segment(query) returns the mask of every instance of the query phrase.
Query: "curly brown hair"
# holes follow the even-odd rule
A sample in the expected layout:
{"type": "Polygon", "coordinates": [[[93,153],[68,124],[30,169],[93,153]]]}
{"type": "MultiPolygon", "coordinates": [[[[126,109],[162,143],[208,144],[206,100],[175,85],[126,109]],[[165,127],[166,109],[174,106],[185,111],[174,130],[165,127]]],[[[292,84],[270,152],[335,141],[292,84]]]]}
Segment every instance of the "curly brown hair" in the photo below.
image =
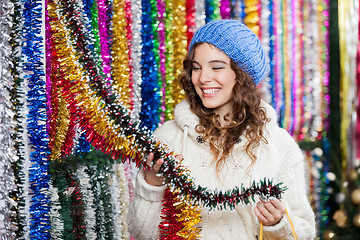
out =
{"type": "Polygon", "coordinates": [[[200,98],[197,94],[191,80],[192,70],[192,61],[194,58],[195,48],[202,43],[196,43],[188,54],[183,62],[183,72],[179,77],[180,82],[185,92],[187,100],[190,106],[191,111],[199,117],[200,121],[196,128],[197,132],[202,135],[204,141],[207,141],[214,156],[213,162],[216,162],[216,168],[218,172],[224,164],[226,159],[230,154],[234,146],[238,141],[241,135],[244,133],[249,142],[246,148],[246,152],[251,159],[253,164],[256,160],[253,150],[259,145],[261,141],[267,142],[264,136],[263,131],[265,123],[269,121],[264,108],[260,107],[261,99],[261,92],[256,87],[250,75],[242,69],[230,58],[230,63],[231,69],[236,73],[236,82],[233,89],[234,102],[232,114],[228,114],[223,117],[227,126],[222,126],[219,116],[211,109],[204,107],[200,98]]]}

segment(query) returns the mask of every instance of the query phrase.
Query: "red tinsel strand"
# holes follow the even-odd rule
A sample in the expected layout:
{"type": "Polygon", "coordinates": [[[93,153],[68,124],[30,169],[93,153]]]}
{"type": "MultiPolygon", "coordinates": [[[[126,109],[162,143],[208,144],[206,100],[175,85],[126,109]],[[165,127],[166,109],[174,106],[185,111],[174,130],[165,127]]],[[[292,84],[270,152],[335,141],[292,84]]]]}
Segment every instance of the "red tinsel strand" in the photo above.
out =
{"type": "Polygon", "coordinates": [[[181,209],[176,209],[174,206],[174,202],[175,204],[174,198],[177,196],[173,193],[168,189],[165,192],[162,205],[163,205],[162,211],[162,221],[159,225],[160,235],[160,240],[180,240],[184,238],[178,236],[177,233],[183,229],[184,225],[180,222],[177,221],[177,216],[181,213],[181,209]]]}
{"type": "Polygon", "coordinates": [[[189,46],[194,34],[196,26],[195,13],[195,0],[187,0],[186,3],[186,16],[187,34],[187,40],[188,46],[189,46]]]}
{"type": "Polygon", "coordinates": [[[61,150],[61,157],[63,157],[67,156],[71,154],[74,146],[74,138],[76,133],[75,126],[76,123],[74,115],[71,115],[70,113],[70,121],[68,126],[68,130],[66,135],[64,143],[61,150]]]}

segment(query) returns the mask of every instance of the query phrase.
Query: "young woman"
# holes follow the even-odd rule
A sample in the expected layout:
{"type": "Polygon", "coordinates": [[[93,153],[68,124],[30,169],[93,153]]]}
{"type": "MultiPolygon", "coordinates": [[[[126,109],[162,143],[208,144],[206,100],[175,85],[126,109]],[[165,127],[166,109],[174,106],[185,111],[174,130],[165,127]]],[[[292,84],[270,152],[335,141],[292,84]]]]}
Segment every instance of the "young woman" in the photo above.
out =
{"type": "MultiPolygon", "coordinates": [[[[261,99],[260,92],[256,87],[269,70],[262,47],[257,36],[243,24],[234,20],[219,20],[208,23],[196,32],[189,48],[189,53],[184,62],[184,71],[180,81],[186,93],[186,100],[177,105],[174,112],[175,120],[166,122],[154,132],[156,137],[176,152],[181,153],[179,159],[184,157],[183,164],[189,169],[196,184],[223,191],[242,185],[247,188],[254,181],[259,181],[265,177],[271,179],[276,183],[282,182],[287,188],[281,200],[275,199],[250,205],[238,205],[235,210],[214,210],[210,212],[202,208],[200,228],[202,239],[211,240],[228,239],[257,239],[261,221],[264,226],[264,239],[293,239],[290,223],[285,215],[287,209],[299,239],[315,239],[315,222],[313,213],[306,195],[303,154],[291,136],[277,125],[276,111],[261,99]]],[[[158,226],[161,220],[161,202],[165,189],[160,178],[156,175],[163,162],[160,158],[153,165],[153,153],[146,160],[151,169],[139,171],[136,181],[136,196],[130,208],[128,217],[130,233],[137,239],[157,239],[159,235],[158,226]]]]}

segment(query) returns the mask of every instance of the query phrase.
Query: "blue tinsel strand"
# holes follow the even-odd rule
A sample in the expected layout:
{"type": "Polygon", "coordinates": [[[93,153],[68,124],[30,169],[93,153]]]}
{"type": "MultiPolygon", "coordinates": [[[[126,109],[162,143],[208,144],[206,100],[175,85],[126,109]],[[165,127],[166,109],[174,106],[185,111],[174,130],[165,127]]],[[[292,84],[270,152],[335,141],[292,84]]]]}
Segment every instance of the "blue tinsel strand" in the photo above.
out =
{"type": "Polygon", "coordinates": [[[160,90],[158,86],[158,69],[154,51],[154,42],[152,34],[153,31],[152,26],[153,21],[151,11],[151,4],[150,0],[142,1],[142,27],[141,31],[142,41],[142,49],[141,70],[143,78],[142,79],[141,91],[142,97],[142,104],[140,116],[141,120],[147,128],[153,130],[157,128],[160,122],[160,110],[161,101],[160,90]]]}
{"type": "Polygon", "coordinates": [[[50,233],[49,204],[50,200],[48,195],[49,181],[50,177],[48,164],[49,148],[48,144],[49,142],[48,135],[46,131],[46,90],[45,82],[42,78],[44,77],[44,69],[42,61],[43,57],[43,38],[41,35],[41,30],[42,6],[41,1],[33,0],[24,1],[23,20],[24,18],[24,28],[23,37],[26,41],[22,49],[24,60],[24,71],[30,74],[24,75],[28,80],[28,84],[29,90],[27,95],[27,99],[29,111],[28,115],[27,124],[30,145],[33,150],[30,154],[32,165],[29,169],[29,175],[30,187],[32,191],[32,195],[30,209],[30,239],[51,239],[50,233]]]}

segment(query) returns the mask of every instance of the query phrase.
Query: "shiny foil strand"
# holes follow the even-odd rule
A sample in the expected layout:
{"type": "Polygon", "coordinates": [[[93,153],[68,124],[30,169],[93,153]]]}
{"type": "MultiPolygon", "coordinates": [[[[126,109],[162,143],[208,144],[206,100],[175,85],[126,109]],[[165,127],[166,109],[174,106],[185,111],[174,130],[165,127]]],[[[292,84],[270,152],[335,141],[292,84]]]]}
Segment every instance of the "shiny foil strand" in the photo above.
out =
{"type": "Polygon", "coordinates": [[[42,21],[41,20],[43,7],[41,2],[37,1],[25,1],[23,14],[24,20],[24,39],[27,43],[23,45],[23,53],[25,56],[24,69],[28,83],[29,90],[27,94],[28,98],[27,101],[29,110],[27,122],[27,126],[29,137],[29,143],[33,150],[30,154],[32,164],[29,169],[29,177],[31,193],[31,197],[30,214],[31,218],[30,231],[30,238],[36,238],[49,239],[50,235],[49,231],[50,227],[49,216],[49,210],[48,205],[50,200],[47,192],[48,188],[48,184],[50,177],[48,173],[48,136],[46,132],[46,90],[45,82],[42,78],[44,77],[43,60],[43,53],[44,49],[41,46],[43,39],[40,33],[42,21]]]}
{"type": "Polygon", "coordinates": [[[127,218],[126,220],[128,210],[129,202],[129,196],[127,183],[128,183],[125,175],[124,164],[115,163],[112,167],[112,174],[110,180],[109,178],[110,184],[109,182],[110,187],[111,197],[111,204],[114,210],[114,239],[130,239],[130,235],[128,231],[127,218]]]}
{"type": "Polygon", "coordinates": [[[283,117],[280,113],[281,113],[281,108],[284,102],[282,94],[282,87],[283,89],[281,78],[282,80],[282,74],[281,67],[282,63],[281,54],[282,44],[281,40],[282,34],[281,28],[282,29],[281,19],[280,15],[281,13],[280,8],[281,10],[281,2],[274,1],[273,4],[273,18],[274,22],[273,25],[274,31],[273,29],[275,39],[274,44],[274,62],[275,64],[273,70],[274,68],[274,83],[275,89],[274,87],[275,97],[275,109],[278,114],[279,112],[279,124],[280,122],[283,117]]]}
{"type": "MultiPolygon", "coordinates": [[[[17,160],[13,165],[15,180],[17,187],[17,192],[12,196],[13,200],[17,202],[16,214],[15,220],[18,228],[14,231],[17,239],[26,238],[28,235],[28,230],[26,218],[29,211],[26,210],[26,196],[28,196],[28,188],[24,188],[26,183],[24,166],[26,157],[24,146],[26,143],[23,133],[27,131],[23,126],[25,121],[24,110],[25,96],[24,98],[25,92],[22,87],[26,85],[21,77],[22,67],[21,53],[22,23],[22,9],[23,9],[21,1],[13,1],[14,7],[14,13],[12,16],[12,28],[10,34],[10,43],[12,48],[11,53],[12,58],[11,61],[12,63],[10,71],[13,78],[13,84],[11,88],[11,100],[13,107],[15,126],[15,131],[13,132],[12,139],[14,143],[14,148],[17,160]]],[[[5,2],[5,6],[10,6],[12,5],[5,2]]]]}
{"type": "Polygon", "coordinates": [[[115,92],[118,93],[124,105],[131,109],[131,87],[130,89],[131,82],[130,75],[131,71],[130,67],[129,58],[128,34],[126,30],[128,25],[126,15],[126,11],[125,7],[128,6],[126,1],[114,0],[114,4],[113,7],[114,11],[113,16],[113,33],[112,56],[112,67],[113,69],[112,74],[113,84],[112,86],[115,92]]]}
{"type": "Polygon", "coordinates": [[[111,66],[110,51],[108,43],[107,22],[107,7],[106,0],[96,0],[98,16],[97,17],[99,34],[100,42],[100,55],[102,60],[103,72],[105,76],[104,75],[104,80],[106,84],[111,85],[111,66]]]}
{"type": "Polygon", "coordinates": [[[195,0],[195,19],[196,23],[195,27],[194,32],[199,29],[199,28],[205,24],[206,15],[205,12],[205,0],[195,0]]]}
{"type": "Polygon", "coordinates": [[[151,130],[155,130],[159,125],[160,121],[161,105],[162,96],[159,90],[159,75],[157,63],[157,48],[155,48],[155,38],[154,33],[157,30],[153,28],[155,24],[157,15],[156,2],[155,0],[144,0],[142,3],[142,26],[141,30],[142,44],[142,57],[141,61],[142,81],[141,89],[142,93],[142,104],[140,118],[144,125],[151,130]]]}
{"type": "Polygon", "coordinates": [[[2,100],[0,104],[0,154],[0,220],[0,232],[3,239],[16,239],[16,234],[15,232],[18,228],[16,218],[17,212],[16,214],[17,203],[16,198],[11,198],[12,195],[16,196],[17,188],[15,176],[12,166],[17,160],[16,153],[12,139],[12,136],[15,132],[16,123],[13,119],[14,115],[13,107],[9,90],[12,89],[13,82],[14,80],[10,72],[11,67],[11,46],[9,41],[13,22],[12,21],[12,17],[14,13],[14,4],[10,1],[6,1],[0,4],[0,11],[2,14],[0,17],[0,33],[2,37],[0,40],[0,99],[2,100]]]}
{"type": "Polygon", "coordinates": [[[231,5],[230,0],[220,0],[220,14],[222,19],[230,19],[231,17],[231,5]]]}
{"type": "Polygon", "coordinates": [[[182,66],[182,61],[187,53],[187,41],[186,34],[187,30],[186,23],[186,10],[185,12],[186,0],[180,1],[173,1],[167,8],[167,17],[166,26],[167,40],[166,38],[167,46],[167,65],[166,69],[167,73],[166,94],[167,98],[166,105],[165,120],[173,119],[173,111],[175,107],[178,103],[184,99],[184,93],[177,81],[177,79],[181,72],[182,66]]]}
{"type": "Polygon", "coordinates": [[[159,76],[159,82],[160,88],[162,95],[161,108],[160,113],[161,111],[160,122],[164,123],[165,119],[166,101],[166,66],[165,61],[166,63],[166,59],[165,52],[166,54],[165,38],[166,40],[165,33],[165,20],[166,6],[166,2],[163,0],[157,0],[157,12],[158,10],[157,17],[158,25],[157,29],[158,41],[158,55],[159,59],[158,60],[159,76]]]}
{"type": "Polygon", "coordinates": [[[220,0],[205,0],[205,16],[206,14],[205,22],[207,23],[211,21],[212,20],[221,19],[220,10],[220,0]]]}
{"type": "Polygon", "coordinates": [[[330,25],[329,21],[330,17],[329,10],[329,0],[326,0],[322,1],[322,39],[324,39],[321,49],[322,51],[321,57],[322,56],[324,64],[323,79],[323,86],[324,98],[323,105],[324,103],[323,110],[324,108],[323,115],[323,124],[324,122],[323,131],[323,137],[327,137],[327,133],[329,129],[329,123],[330,125],[329,119],[330,111],[329,107],[330,103],[329,84],[330,73],[329,72],[330,64],[329,66],[330,58],[329,53],[330,49],[329,44],[330,46],[329,35],[329,29],[330,25]]]}
{"type": "Polygon", "coordinates": [[[175,203],[173,204],[175,208],[180,209],[181,209],[181,213],[177,215],[177,217],[176,221],[182,223],[184,227],[176,234],[184,239],[200,239],[201,237],[200,232],[202,230],[195,225],[203,221],[201,219],[201,211],[198,205],[191,205],[184,203],[185,202],[180,199],[181,198],[175,197],[174,201],[175,203]]]}
{"type": "Polygon", "coordinates": [[[174,91],[174,84],[175,78],[173,73],[174,71],[174,56],[173,54],[174,50],[173,33],[174,35],[173,29],[174,9],[174,4],[170,0],[166,5],[166,14],[165,27],[166,35],[165,33],[166,38],[165,42],[166,42],[166,85],[165,103],[166,107],[165,114],[165,119],[172,119],[173,111],[174,100],[172,94],[174,91]]]}
{"type": "Polygon", "coordinates": [[[313,117],[312,115],[313,120],[312,125],[310,129],[310,137],[313,139],[317,139],[318,135],[318,130],[322,128],[322,119],[321,115],[323,98],[323,94],[322,77],[321,73],[322,69],[322,62],[320,54],[320,46],[321,38],[320,40],[321,35],[319,31],[322,25],[321,21],[320,23],[321,18],[319,18],[319,1],[315,1],[313,6],[314,12],[313,26],[315,30],[313,34],[314,47],[315,51],[312,52],[313,65],[314,77],[311,82],[313,86],[313,90],[312,92],[314,101],[313,110],[313,117]]]}
{"type": "Polygon", "coordinates": [[[54,187],[52,181],[50,181],[49,186],[50,205],[50,221],[51,227],[50,231],[51,239],[64,239],[63,233],[64,231],[64,223],[61,217],[60,211],[61,212],[62,207],[59,201],[58,188],[54,187]]]}
{"type": "Polygon", "coordinates": [[[132,77],[133,86],[132,84],[133,98],[133,110],[131,114],[134,119],[138,119],[141,111],[142,98],[141,100],[141,85],[142,81],[141,64],[142,42],[141,35],[141,18],[142,14],[141,5],[141,0],[131,0],[132,25],[131,29],[132,33],[131,44],[130,50],[131,48],[130,56],[132,60],[132,77]]]}
{"type": "Polygon", "coordinates": [[[304,68],[303,71],[304,76],[303,77],[303,83],[302,83],[304,90],[304,97],[308,100],[304,102],[304,109],[305,113],[303,119],[302,131],[306,138],[310,138],[311,134],[309,134],[311,126],[310,126],[312,115],[311,113],[313,108],[312,87],[309,80],[314,78],[313,73],[312,53],[314,47],[312,46],[313,42],[312,37],[312,33],[311,29],[313,28],[312,24],[313,20],[311,18],[314,14],[311,6],[309,2],[305,1],[303,3],[303,19],[304,39],[303,44],[304,66],[309,66],[308,68],[304,68]]]}
{"type": "Polygon", "coordinates": [[[69,189],[68,187],[69,194],[71,201],[71,215],[73,232],[75,237],[75,239],[84,239],[86,236],[85,214],[85,206],[83,198],[83,195],[80,189],[80,179],[76,179],[76,173],[69,173],[69,189]]]}
{"type": "Polygon", "coordinates": [[[94,197],[94,195],[92,191],[92,187],[90,183],[90,177],[86,171],[86,167],[85,166],[81,166],[76,172],[76,178],[79,179],[79,183],[80,183],[79,187],[83,197],[84,207],[84,220],[86,228],[86,232],[85,233],[86,239],[96,239],[96,234],[95,230],[96,220],[95,216],[94,207],[93,207],[96,203],[94,197]]]}
{"type": "Polygon", "coordinates": [[[355,11],[355,2],[347,1],[342,4],[338,3],[339,15],[339,35],[340,57],[341,58],[340,65],[340,112],[341,116],[340,131],[340,145],[342,160],[342,175],[344,179],[348,171],[353,168],[355,158],[354,157],[353,139],[354,137],[354,126],[353,115],[355,115],[355,108],[354,103],[356,102],[355,97],[356,85],[356,56],[358,33],[353,29],[358,29],[358,11],[355,11]]]}
{"type": "Polygon", "coordinates": [[[292,12],[291,10],[292,27],[291,31],[292,37],[292,64],[293,68],[292,75],[292,117],[293,121],[291,125],[291,130],[292,134],[296,137],[299,133],[299,128],[300,108],[299,101],[300,95],[299,86],[300,66],[299,68],[300,59],[298,46],[299,36],[297,32],[301,27],[299,25],[299,21],[297,11],[294,9],[299,9],[298,0],[291,0],[291,6],[292,12]]]}
{"type": "MultiPolygon", "coordinates": [[[[261,35],[262,37],[261,42],[265,53],[266,59],[266,61],[270,64],[271,64],[270,55],[270,53],[272,58],[272,50],[270,46],[271,42],[270,37],[270,33],[272,26],[272,20],[268,19],[271,17],[271,12],[268,8],[272,7],[270,1],[268,0],[261,0],[261,10],[260,15],[261,35]]],[[[260,84],[263,94],[263,99],[268,103],[272,105],[273,105],[272,89],[273,87],[270,82],[272,82],[271,76],[270,78],[271,73],[268,73],[260,84]]]]}
{"type": "MultiPolygon", "coordinates": [[[[299,130],[298,134],[296,138],[297,141],[301,141],[305,139],[306,131],[304,126],[305,120],[305,91],[304,78],[305,70],[304,63],[305,59],[304,54],[304,39],[305,35],[303,31],[299,35],[299,41],[298,45],[299,53],[300,71],[299,76],[299,91],[300,89],[299,98],[299,130]]],[[[305,1],[301,0],[299,2],[299,22],[298,22],[302,29],[304,30],[304,2],[305,1]]]]}
{"type": "Polygon", "coordinates": [[[131,162],[124,162],[123,165],[124,170],[125,178],[127,182],[127,186],[128,188],[126,193],[129,195],[128,200],[131,203],[135,195],[135,189],[133,185],[134,182],[136,177],[137,171],[136,166],[131,162]]]}
{"type": "Polygon", "coordinates": [[[187,35],[187,46],[189,46],[195,32],[196,26],[196,13],[195,0],[187,0],[186,3],[186,17],[187,35]]]}

